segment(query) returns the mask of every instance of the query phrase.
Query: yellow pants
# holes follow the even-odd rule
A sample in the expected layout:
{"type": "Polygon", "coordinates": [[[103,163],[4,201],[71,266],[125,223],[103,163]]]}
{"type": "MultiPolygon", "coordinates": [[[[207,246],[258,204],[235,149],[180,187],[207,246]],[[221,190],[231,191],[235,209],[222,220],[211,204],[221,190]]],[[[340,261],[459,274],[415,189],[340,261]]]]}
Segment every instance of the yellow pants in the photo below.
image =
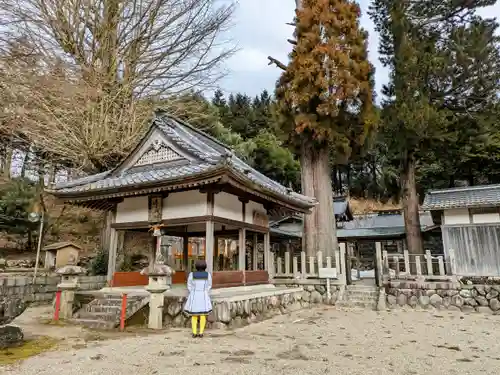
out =
{"type": "Polygon", "coordinates": [[[196,335],[196,334],[200,334],[200,335],[204,333],[204,331],[206,323],[206,316],[204,315],[201,315],[197,316],[192,316],[192,333],[196,335]],[[197,332],[198,320],[199,322],[199,332],[197,332]]]}

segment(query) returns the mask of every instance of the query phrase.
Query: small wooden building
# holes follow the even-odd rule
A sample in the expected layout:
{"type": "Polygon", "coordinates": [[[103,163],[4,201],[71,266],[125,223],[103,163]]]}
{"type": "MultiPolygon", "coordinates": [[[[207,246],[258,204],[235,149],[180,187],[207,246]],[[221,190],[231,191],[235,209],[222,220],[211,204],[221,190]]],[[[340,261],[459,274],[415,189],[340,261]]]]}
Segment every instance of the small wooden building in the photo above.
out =
{"type": "Polygon", "coordinates": [[[436,190],[430,191],[426,194],[423,207],[431,213],[434,223],[441,226],[444,252],[446,261],[450,263],[452,273],[461,276],[500,276],[500,185],[497,184],[436,190]],[[454,261],[450,261],[450,254],[453,254],[454,261]]]}
{"type": "Polygon", "coordinates": [[[44,263],[44,268],[50,269],[63,267],[71,262],[77,263],[79,258],[80,247],[70,242],[57,242],[43,247],[42,251],[45,252],[44,263]]]}
{"type": "Polygon", "coordinates": [[[165,247],[167,263],[176,268],[173,282],[184,283],[191,264],[197,259],[206,259],[209,271],[214,271],[214,284],[227,285],[237,283],[226,281],[233,274],[247,284],[256,278],[268,281],[270,254],[269,215],[279,212],[308,214],[316,203],[316,199],[296,193],[256,171],[235,155],[229,147],[188,124],[161,111],[157,111],[151,127],[137,146],[114,170],[52,186],[49,192],[65,202],[108,212],[109,232],[109,247],[108,280],[112,286],[123,286],[147,281],[120,271],[121,245],[124,232],[128,231],[149,232],[151,254],[165,247]],[[151,231],[153,226],[161,229],[161,237],[166,236],[182,238],[182,252],[174,246],[176,242],[156,240],[151,231]],[[221,237],[236,240],[238,246],[219,246],[221,237]],[[202,246],[189,250],[190,239],[203,238],[202,246]],[[247,252],[246,239],[253,240],[253,246],[247,252]]]}

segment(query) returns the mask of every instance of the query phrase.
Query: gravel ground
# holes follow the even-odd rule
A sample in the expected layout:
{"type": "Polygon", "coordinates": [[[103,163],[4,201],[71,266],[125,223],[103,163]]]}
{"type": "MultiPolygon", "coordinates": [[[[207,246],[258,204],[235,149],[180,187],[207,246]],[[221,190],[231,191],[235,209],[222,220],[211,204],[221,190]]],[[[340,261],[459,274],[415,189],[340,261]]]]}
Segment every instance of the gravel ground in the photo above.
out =
{"type": "Polygon", "coordinates": [[[492,375],[500,372],[500,317],[477,314],[463,315],[459,313],[398,311],[380,313],[361,310],[337,310],[333,308],[322,307],[316,309],[300,311],[287,316],[282,316],[234,331],[208,331],[204,339],[191,339],[189,330],[173,330],[163,333],[90,343],[86,346],[48,353],[29,359],[18,365],[0,370],[0,372],[15,375],[47,375],[62,374],[67,375],[170,374],[180,375],[193,373],[273,375],[294,373],[303,374],[378,375],[471,374],[492,375]]]}

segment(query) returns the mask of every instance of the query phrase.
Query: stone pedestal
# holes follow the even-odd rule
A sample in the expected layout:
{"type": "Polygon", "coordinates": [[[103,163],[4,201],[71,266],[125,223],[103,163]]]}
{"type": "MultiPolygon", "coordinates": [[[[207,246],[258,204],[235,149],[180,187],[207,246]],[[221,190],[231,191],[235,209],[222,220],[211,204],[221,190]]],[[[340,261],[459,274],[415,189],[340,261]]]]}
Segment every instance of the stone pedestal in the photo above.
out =
{"type": "Polygon", "coordinates": [[[386,296],[385,289],[383,288],[379,288],[379,292],[376,309],[378,311],[385,311],[387,310],[386,301],[386,296]]]}
{"type": "Polygon", "coordinates": [[[60,308],[59,315],[60,319],[71,319],[73,315],[73,306],[75,298],[75,293],[79,286],[79,276],[85,273],[85,269],[79,266],[73,265],[66,265],[55,272],[61,276],[61,282],[57,286],[59,291],[61,291],[60,308]]]}
{"type": "Polygon", "coordinates": [[[145,289],[150,293],[148,328],[153,329],[162,329],[163,325],[164,292],[170,289],[172,284],[171,277],[175,272],[171,267],[163,264],[156,264],[152,267],[148,267],[142,270],[141,274],[148,276],[149,280],[148,284],[145,289]]]}

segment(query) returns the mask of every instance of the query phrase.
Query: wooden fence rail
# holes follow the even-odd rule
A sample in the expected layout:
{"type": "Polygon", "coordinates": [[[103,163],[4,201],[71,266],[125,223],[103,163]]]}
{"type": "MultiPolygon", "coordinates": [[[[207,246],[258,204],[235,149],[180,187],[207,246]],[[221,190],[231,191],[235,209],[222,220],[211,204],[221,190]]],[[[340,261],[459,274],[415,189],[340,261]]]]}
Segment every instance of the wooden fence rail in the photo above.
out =
{"type": "Polygon", "coordinates": [[[340,243],[339,250],[335,251],[334,258],[330,257],[325,257],[321,251],[317,252],[316,256],[307,256],[303,250],[299,256],[295,256],[288,251],[284,253],[284,256],[277,256],[271,257],[270,267],[274,276],[278,278],[319,278],[319,268],[335,268],[339,279],[345,275],[345,245],[340,243]]]}
{"type": "Polygon", "coordinates": [[[451,264],[453,261],[453,256],[451,253],[448,262],[446,262],[443,255],[433,256],[430,250],[426,250],[424,254],[419,255],[409,254],[408,250],[404,250],[402,254],[388,254],[386,250],[382,252],[383,264],[383,276],[393,279],[413,277],[436,278],[445,278],[452,275],[451,264]]]}

